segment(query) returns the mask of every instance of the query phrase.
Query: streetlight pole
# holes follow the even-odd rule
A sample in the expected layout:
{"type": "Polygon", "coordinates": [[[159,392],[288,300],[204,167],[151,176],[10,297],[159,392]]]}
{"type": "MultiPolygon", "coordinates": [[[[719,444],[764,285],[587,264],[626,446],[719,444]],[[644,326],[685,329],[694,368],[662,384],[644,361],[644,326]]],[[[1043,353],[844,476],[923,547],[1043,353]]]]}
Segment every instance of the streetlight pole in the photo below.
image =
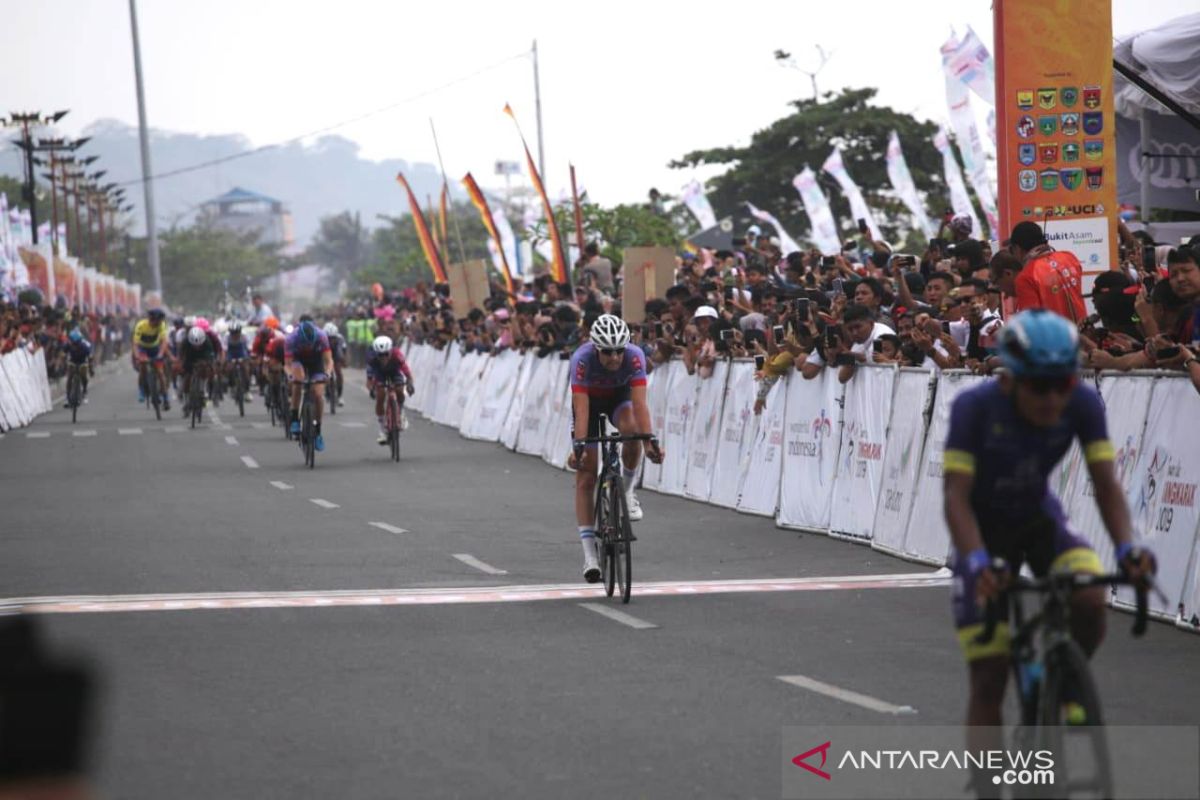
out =
{"type": "Polygon", "coordinates": [[[543,133],[538,54],[537,40],[535,39],[532,46],[535,98],[535,107],[538,147],[538,168],[543,183],[547,180],[544,158],[543,133]]]}
{"type": "Polygon", "coordinates": [[[33,244],[38,244],[38,231],[34,158],[35,147],[30,132],[31,126],[47,125],[55,123],[67,114],[68,110],[63,110],[43,118],[40,112],[11,113],[8,120],[0,119],[0,124],[18,126],[22,129],[22,138],[15,143],[25,154],[25,178],[24,197],[29,202],[33,244]]]}
{"type": "Polygon", "coordinates": [[[147,252],[153,288],[162,300],[163,295],[154,200],[148,128],[138,26],[136,8],[136,0],[129,0],[131,28],[139,122],[139,132],[143,177],[144,199],[147,233],[147,252]]]}

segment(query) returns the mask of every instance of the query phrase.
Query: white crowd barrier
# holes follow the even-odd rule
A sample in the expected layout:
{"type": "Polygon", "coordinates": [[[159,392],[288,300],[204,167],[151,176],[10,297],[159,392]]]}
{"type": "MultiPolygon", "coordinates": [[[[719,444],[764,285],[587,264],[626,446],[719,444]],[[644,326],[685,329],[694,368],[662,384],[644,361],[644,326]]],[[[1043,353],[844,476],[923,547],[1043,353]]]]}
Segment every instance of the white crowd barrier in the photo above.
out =
{"type": "Polygon", "coordinates": [[[40,349],[32,354],[24,348],[20,348],[0,357],[0,431],[6,431],[25,426],[38,416],[53,409],[44,351],[40,349]]]}
{"type": "MultiPolygon", "coordinates": [[[[830,369],[811,381],[794,372],[772,386],[761,415],[752,413],[758,388],[750,362],[719,363],[709,379],[687,374],[684,364],[674,361],[651,372],[647,397],[653,424],[668,454],[662,465],[645,464],[642,487],[748,513],[775,517],[776,525],[842,537],[913,561],[944,566],[951,546],[942,511],[943,452],[951,405],[957,394],[988,379],[959,371],[931,372],[887,366],[865,366],[844,386],[830,369]]],[[[1116,452],[1116,473],[1126,493],[1137,536],[1158,554],[1160,587],[1169,601],[1153,603],[1152,613],[1191,631],[1200,630],[1200,511],[1196,504],[1200,472],[1200,432],[1188,422],[1200,418],[1200,397],[1184,375],[1158,373],[1103,374],[1098,379],[1116,452]]],[[[554,354],[545,358],[508,352],[494,357],[416,345],[409,351],[418,387],[409,407],[474,439],[502,442],[505,447],[563,468],[569,451],[570,404],[568,362],[554,354]]],[[[1086,464],[1075,446],[1051,476],[1052,488],[1061,499],[1074,527],[1092,543],[1108,567],[1113,567],[1113,551],[1095,503],[1086,464]]],[[[0,412],[7,418],[13,405],[0,381],[0,412]]],[[[1127,609],[1132,598],[1120,592],[1113,604],[1127,609]]]]}

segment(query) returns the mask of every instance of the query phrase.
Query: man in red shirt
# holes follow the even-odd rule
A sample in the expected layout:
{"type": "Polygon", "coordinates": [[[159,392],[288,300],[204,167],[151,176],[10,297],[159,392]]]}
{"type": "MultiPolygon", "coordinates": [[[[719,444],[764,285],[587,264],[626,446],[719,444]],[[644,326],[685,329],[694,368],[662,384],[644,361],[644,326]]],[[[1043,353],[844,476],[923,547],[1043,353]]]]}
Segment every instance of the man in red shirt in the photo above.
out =
{"type": "Polygon", "coordinates": [[[1041,228],[1037,223],[1026,221],[1015,225],[1010,238],[1010,253],[1018,259],[1022,266],[1012,279],[1012,288],[1001,287],[1015,295],[1017,312],[1032,309],[1048,309],[1077,324],[1087,316],[1082,293],[1082,266],[1074,255],[1066,251],[1056,251],[1047,242],[1041,228]]]}

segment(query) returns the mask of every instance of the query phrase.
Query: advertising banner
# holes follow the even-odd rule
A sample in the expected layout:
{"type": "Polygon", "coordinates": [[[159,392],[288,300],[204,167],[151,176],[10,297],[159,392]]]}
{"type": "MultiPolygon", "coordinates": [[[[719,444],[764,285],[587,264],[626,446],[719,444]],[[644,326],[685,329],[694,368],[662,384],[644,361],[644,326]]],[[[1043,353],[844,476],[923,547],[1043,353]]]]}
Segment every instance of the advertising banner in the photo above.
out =
{"type": "Polygon", "coordinates": [[[698,180],[694,180],[683,187],[681,199],[700,225],[701,230],[705,230],[714,227],[718,224],[714,212],[701,184],[698,180]]]}
{"type": "Polygon", "coordinates": [[[802,380],[796,373],[787,378],[779,380],[771,389],[760,417],[750,455],[748,468],[743,475],[737,508],[741,512],[775,517],[778,505],[783,453],[784,424],[787,404],[787,387],[790,380],[802,380]]]}
{"type": "Polygon", "coordinates": [[[557,364],[554,355],[538,360],[538,364],[534,369],[527,391],[524,411],[516,448],[518,452],[530,455],[541,455],[550,421],[551,393],[555,377],[557,364]]]}
{"type": "MultiPolygon", "coordinates": [[[[667,407],[672,381],[678,373],[687,373],[682,363],[677,361],[656,367],[648,377],[647,400],[651,415],[652,429],[661,438],[665,435],[667,407]]],[[[647,460],[643,468],[642,486],[648,489],[658,490],[661,485],[664,465],[656,465],[647,460]]]]}
{"type": "Polygon", "coordinates": [[[787,391],[787,412],[784,429],[785,448],[783,458],[779,508],[777,523],[782,526],[828,531],[840,443],[841,405],[844,387],[837,379],[836,370],[825,369],[814,380],[805,380],[798,373],[791,376],[787,391]]]}
{"type": "Polygon", "coordinates": [[[55,298],[55,292],[54,273],[51,266],[51,251],[49,242],[41,242],[37,245],[28,244],[19,247],[19,256],[25,270],[18,270],[18,273],[24,272],[28,285],[38,289],[42,294],[45,303],[52,304],[55,298]]]}
{"type": "MultiPolygon", "coordinates": [[[[891,414],[897,371],[896,367],[865,365],[855,370],[854,376],[845,387],[840,446],[834,485],[832,510],[830,525],[831,534],[870,540],[883,477],[883,463],[887,449],[886,438],[891,414]]],[[[833,370],[824,370],[828,374],[833,376],[833,370]]]]}
{"type": "Polygon", "coordinates": [[[522,418],[526,402],[527,390],[537,364],[542,363],[533,352],[527,352],[521,359],[521,364],[512,402],[510,406],[503,425],[500,440],[505,447],[511,450],[515,448],[520,431],[522,418]]]}
{"type": "Polygon", "coordinates": [[[1073,251],[1085,269],[1084,291],[1090,291],[1091,275],[1117,265],[1117,193],[1111,0],[1065,0],[1045,4],[998,0],[993,4],[997,79],[997,152],[1001,230],[1008,233],[1016,223],[1028,220],[1043,225],[1050,244],[1059,249],[1073,251]]]}
{"type": "Polygon", "coordinates": [[[665,427],[660,434],[666,453],[658,490],[665,493],[679,495],[683,494],[684,485],[690,453],[690,433],[697,410],[697,398],[702,380],[695,374],[689,376],[681,362],[678,373],[672,380],[666,406],[665,427]]]}
{"type": "Polygon", "coordinates": [[[902,553],[906,529],[913,503],[918,474],[920,470],[925,439],[925,415],[936,386],[929,371],[903,368],[897,378],[895,396],[900,402],[894,402],[883,464],[882,480],[872,533],[872,547],[893,554],[902,553]]]}
{"type": "Polygon", "coordinates": [[[758,418],[752,413],[757,391],[753,363],[735,362],[730,367],[725,389],[718,444],[715,457],[709,502],[728,508],[736,508],[742,476],[748,468],[751,450],[755,437],[758,418]]]}
{"type": "Polygon", "coordinates": [[[823,255],[838,255],[842,249],[838,229],[827,199],[818,184],[816,174],[807,165],[802,172],[795,176],[793,183],[801,198],[802,204],[811,224],[811,240],[823,255]]]}
{"type": "Polygon", "coordinates": [[[435,422],[442,424],[449,424],[449,413],[458,379],[459,370],[463,357],[458,346],[453,344],[446,348],[448,354],[438,370],[438,378],[436,384],[431,384],[427,393],[423,398],[423,405],[426,415],[435,422]]]}
{"type": "Polygon", "coordinates": [[[73,259],[65,257],[54,257],[53,264],[56,292],[56,298],[62,298],[68,309],[75,305],[76,285],[74,267],[72,263],[73,259]]]}
{"type": "Polygon", "coordinates": [[[700,381],[687,456],[684,492],[690,498],[707,502],[711,494],[713,473],[720,436],[720,426],[722,418],[722,407],[726,384],[730,369],[730,362],[722,360],[717,363],[710,377],[700,381]]]}
{"type": "Polygon", "coordinates": [[[552,420],[547,432],[547,438],[543,451],[543,460],[561,469],[565,467],[571,448],[570,444],[573,412],[572,395],[570,389],[569,361],[559,360],[552,368],[558,376],[551,397],[551,408],[552,420]]]}

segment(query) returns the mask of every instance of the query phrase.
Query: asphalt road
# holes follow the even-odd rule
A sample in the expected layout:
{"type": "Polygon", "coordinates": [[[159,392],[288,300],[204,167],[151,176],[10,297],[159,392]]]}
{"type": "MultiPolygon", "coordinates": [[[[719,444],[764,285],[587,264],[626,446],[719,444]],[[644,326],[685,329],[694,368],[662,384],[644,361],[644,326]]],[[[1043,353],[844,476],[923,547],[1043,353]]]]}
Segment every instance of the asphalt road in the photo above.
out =
{"type": "MultiPolygon", "coordinates": [[[[932,571],[850,543],[775,528],[771,521],[645,491],[635,557],[635,600],[624,607],[583,584],[572,510],[572,477],[540,462],[414,418],[398,466],[375,443],[373,413],[358,385],[347,386],[347,405],[325,423],[327,447],[312,472],[255,403],[243,419],[229,402],[190,431],[175,408],[160,422],[135,402],[132,373],[125,366],[99,379],[75,426],[61,409],[0,440],[0,596],[37,606],[52,644],[93,661],[104,685],[92,770],[101,796],[128,798],[465,797],[779,797],[781,730],[792,725],[954,725],[964,716],[965,672],[952,630],[946,581],[894,578],[932,571]],[[874,703],[798,687],[779,678],[796,674],[869,697],[874,703]],[[871,585],[838,576],[882,576],[871,585]]],[[[1093,662],[1110,724],[1200,724],[1200,638],[1157,624],[1142,641],[1128,636],[1129,616],[1111,615],[1109,640],[1093,662]]]]}

